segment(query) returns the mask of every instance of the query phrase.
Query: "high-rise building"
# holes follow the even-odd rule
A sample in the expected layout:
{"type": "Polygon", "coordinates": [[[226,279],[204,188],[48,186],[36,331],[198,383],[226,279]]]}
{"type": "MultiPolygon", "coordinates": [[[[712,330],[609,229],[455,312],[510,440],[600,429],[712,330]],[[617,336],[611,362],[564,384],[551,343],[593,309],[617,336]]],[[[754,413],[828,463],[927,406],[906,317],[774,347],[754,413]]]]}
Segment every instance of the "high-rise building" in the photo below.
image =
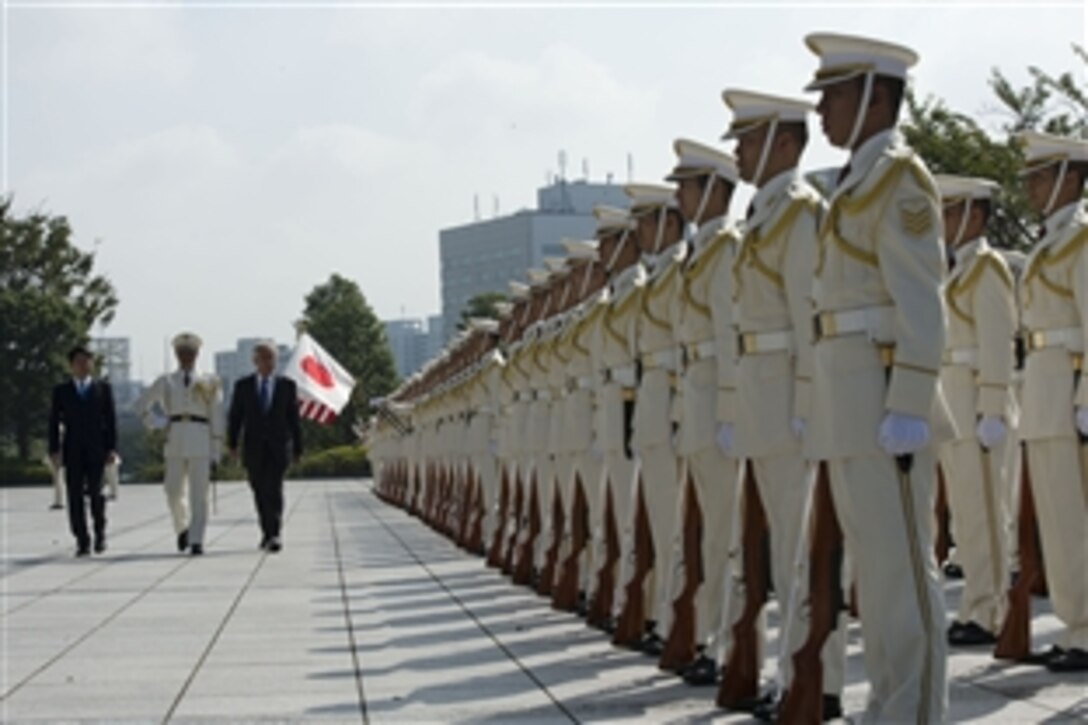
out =
{"type": "Polygon", "coordinates": [[[387,340],[394,359],[396,371],[399,377],[406,378],[421,368],[424,363],[442,351],[442,316],[434,315],[424,319],[408,318],[384,321],[387,340]]]}
{"type": "Polygon", "coordinates": [[[592,210],[598,204],[626,207],[627,201],[620,184],[560,180],[537,191],[537,208],[441,230],[439,234],[443,328],[443,340],[449,340],[455,332],[463,309],[472,297],[489,292],[506,292],[510,279],[524,280],[527,268],[541,265],[544,257],[565,255],[560,241],[567,237],[582,239],[591,237],[595,228],[592,210]]]}
{"type": "Polygon", "coordinates": [[[132,379],[131,350],[130,337],[96,337],[89,340],[89,346],[97,358],[98,376],[109,381],[113,390],[115,404],[118,409],[125,409],[135,402],[142,390],[142,385],[132,379]]]}

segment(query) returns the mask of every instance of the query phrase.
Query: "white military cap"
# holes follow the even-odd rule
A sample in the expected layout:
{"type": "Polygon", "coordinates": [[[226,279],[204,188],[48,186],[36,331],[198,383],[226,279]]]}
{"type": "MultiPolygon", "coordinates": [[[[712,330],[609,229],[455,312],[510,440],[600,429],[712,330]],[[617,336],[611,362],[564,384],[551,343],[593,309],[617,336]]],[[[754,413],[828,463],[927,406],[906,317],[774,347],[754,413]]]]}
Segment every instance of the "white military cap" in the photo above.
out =
{"type": "Polygon", "coordinates": [[[1088,140],[1050,134],[1034,131],[1024,131],[1017,135],[1022,147],[1025,158],[1025,165],[1020,175],[1025,175],[1055,163],[1088,163],[1088,140]]]}
{"type": "Polygon", "coordinates": [[[999,191],[1000,185],[991,179],[951,175],[936,175],[935,180],[944,204],[950,204],[967,200],[989,200],[999,191]]]}
{"type": "Polygon", "coordinates": [[[472,318],[469,322],[472,329],[475,330],[492,333],[498,331],[498,321],[490,318],[472,318]]]}
{"type": "Polygon", "coordinates": [[[714,174],[734,184],[738,181],[739,175],[735,158],[729,153],[689,139],[679,138],[674,141],[673,147],[678,160],[672,172],[666,177],[666,181],[678,181],[679,179],[714,174]]]}
{"type": "Polygon", "coordinates": [[[513,308],[513,304],[509,302],[496,302],[493,307],[501,320],[509,316],[512,312],[513,308]]]}
{"type": "Polygon", "coordinates": [[[527,273],[531,288],[545,285],[549,280],[551,276],[549,272],[544,269],[530,268],[527,273]]]}
{"type": "Polygon", "coordinates": [[[735,139],[742,134],[771,122],[784,123],[806,123],[808,114],[814,110],[814,105],[806,101],[739,89],[726,89],[722,94],[722,99],[733,115],[732,122],[721,139],[735,139]]]}
{"type": "Polygon", "coordinates": [[[594,207],[593,212],[597,222],[596,233],[599,234],[607,232],[620,231],[631,228],[630,212],[626,209],[604,205],[598,205],[594,207]]]}
{"type": "Polygon", "coordinates": [[[510,281],[508,284],[511,297],[514,299],[524,299],[528,297],[530,289],[529,285],[518,281],[510,281]]]}
{"type": "Polygon", "coordinates": [[[820,66],[811,82],[806,86],[805,90],[814,91],[867,73],[906,80],[908,69],[917,63],[918,55],[909,48],[896,44],[869,38],[832,33],[816,33],[806,36],[805,42],[809,49],[820,57],[820,66]]]}
{"type": "Polygon", "coordinates": [[[186,350],[199,351],[202,345],[202,341],[200,337],[194,333],[184,332],[175,336],[172,341],[172,345],[175,350],[186,350]]]}
{"type": "Polygon", "coordinates": [[[624,185],[624,191],[631,201],[631,216],[638,216],[664,207],[669,208],[676,208],[675,189],[671,186],[652,184],[633,183],[624,185]]]}
{"type": "Polygon", "coordinates": [[[596,240],[581,240],[566,238],[561,242],[567,253],[569,259],[576,260],[598,260],[598,244],[596,240]]]}
{"type": "Polygon", "coordinates": [[[556,277],[561,276],[569,272],[566,259],[558,257],[545,257],[543,261],[546,269],[550,273],[552,277],[556,277]]]}

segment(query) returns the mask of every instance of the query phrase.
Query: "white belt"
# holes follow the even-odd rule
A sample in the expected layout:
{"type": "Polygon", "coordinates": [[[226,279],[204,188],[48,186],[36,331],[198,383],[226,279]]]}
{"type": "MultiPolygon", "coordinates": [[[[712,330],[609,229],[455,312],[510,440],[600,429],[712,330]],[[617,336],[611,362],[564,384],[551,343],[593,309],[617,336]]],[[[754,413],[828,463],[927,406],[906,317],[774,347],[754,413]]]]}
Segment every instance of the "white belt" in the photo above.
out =
{"type": "Polygon", "coordinates": [[[814,339],[818,341],[823,338],[834,337],[863,333],[867,334],[872,340],[880,342],[890,342],[894,332],[894,318],[895,308],[891,306],[873,306],[857,309],[818,313],[813,317],[814,339]]]}
{"type": "Polygon", "coordinates": [[[644,370],[663,369],[669,371],[674,371],[676,367],[677,357],[676,350],[671,348],[647,354],[642,357],[642,363],[644,370]]]}
{"type": "Polygon", "coordinates": [[[1029,331],[1025,333],[1025,339],[1027,350],[1032,351],[1055,347],[1063,347],[1072,352],[1082,352],[1084,348],[1083,331],[1079,328],[1060,328],[1056,329],[1029,331]]]}
{"type": "Polygon", "coordinates": [[[973,347],[969,348],[966,347],[962,348],[955,348],[948,351],[945,357],[945,363],[951,365],[955,365],[975,367],[978,361],[978,349],[973,347]]]}
{"type": "Polygon", "coordinates": [[[687,356],[687,360],[689,364],[698,360],[710,359],[716,357],[716,342],[713,340],[707,340],[702,342],[688,345],[684,348],[687,356]]]}
{"type": "Polygon", "coordinates": [[[637,386],[637,375],[634,367],[630,366],[611,368],[608,373],[608,379],[624,387],[632,388],[637,386]]]}
{"type": "Polygon", "coordinates": [[[783,330],[770,332],[755,332],[739,333],[738,338],[738,354],[743,355],[760,354],[792,350],[793,330],[783,330]]]}

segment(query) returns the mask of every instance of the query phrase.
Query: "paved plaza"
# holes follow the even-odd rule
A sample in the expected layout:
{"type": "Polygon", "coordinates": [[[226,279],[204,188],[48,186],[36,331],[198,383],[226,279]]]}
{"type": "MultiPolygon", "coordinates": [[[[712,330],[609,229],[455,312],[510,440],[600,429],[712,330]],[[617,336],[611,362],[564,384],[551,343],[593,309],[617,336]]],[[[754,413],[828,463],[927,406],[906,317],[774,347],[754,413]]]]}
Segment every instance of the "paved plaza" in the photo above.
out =
{"type": "MultiPolygon", "coordinates": [[[[485,567],[406,514],[377,500],[366,481],[289,482],[286,501],[285,550],[277,555],[257,551],[259,534],[248,486],[222,483],[203,558],[178,555],[160,486],[123,486],[119,502],[110,505],[110,549],[102,556],[76,560],[64,513],[46,510],[51,495],[46,487],[1,489],[0,646],[0,721],[303,721],[326,719],[348,722],[749,722],[746,716],[724,714],[713,706],[713,689],[691,689],[643,656],[611,647],[604,636],[485,567]]],[[[1072,722],[1088,720],[1088,680],[1078,675],[1057,676],[1040,669],[994,662],[986,651],[952,654],[951,717],[958,722],[1072,722]]],[[[859,627],[851,626],[846,711],[856,716],[863,707],[865,689],[859,627]]],[[[1048,646],[1058,623],[1036,599],[1035,643],[1048,646]]],[[[948,584],[949,606],[954,606],[960,584],[948,584]]]]}

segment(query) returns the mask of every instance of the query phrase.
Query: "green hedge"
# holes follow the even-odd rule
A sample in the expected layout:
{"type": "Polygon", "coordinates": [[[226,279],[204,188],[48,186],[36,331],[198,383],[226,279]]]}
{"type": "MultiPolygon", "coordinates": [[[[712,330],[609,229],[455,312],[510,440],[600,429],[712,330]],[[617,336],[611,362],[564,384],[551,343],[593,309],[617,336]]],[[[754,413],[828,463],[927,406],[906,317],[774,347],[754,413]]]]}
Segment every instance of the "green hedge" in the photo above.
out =
{"type": "Polygon", "coordinates": [[[43,464],[38,462],[4,458],[0,460],[0,485],[35,485],[52,483],[52,476],[48,468],[43,464]]]}
{"type": "MultiPolygon", "coordinates": [[[[304,455],[301,460],[288,469],[287,477],[293,479],[324,478],[367,477],[371,475],[371,470],[365,447],[346,445],[304,455]]],[[[219,466],[218,477],[221,481],[247,480],[246,472],[241,465],[224,462],[219,466]]],[[[163,481],[164,469],[162,462],[142,467],[139,472],[139,480],[153,482],[163,481]]]]}

